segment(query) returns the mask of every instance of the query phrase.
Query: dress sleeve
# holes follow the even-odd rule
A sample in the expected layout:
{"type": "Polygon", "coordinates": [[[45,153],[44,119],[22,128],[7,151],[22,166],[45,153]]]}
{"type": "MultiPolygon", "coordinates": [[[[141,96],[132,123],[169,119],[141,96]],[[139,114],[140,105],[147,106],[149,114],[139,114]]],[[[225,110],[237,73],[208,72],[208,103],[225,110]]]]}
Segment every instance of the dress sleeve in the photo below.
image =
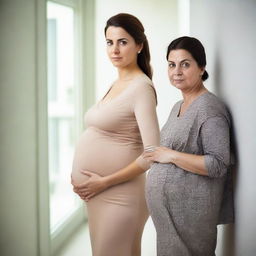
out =
{"type": "Polygon", "coordinates": [[[201,141],[203,149],[204,157],[206,168],[208,172],[209,177],[216,178],[221,177],[225,175],[230,164],[230,129],[229,124],[227,120],[224,116],[217,116],[215,117],[210,117],[202,124],[200,132],[202,141],[201,141]]]}
{"type": "MultiPolygon", "coordinates": [[[[144,148],[148,146],[159,146],[160,142],[160,137],[159,126],[156,111],[156,98],[153,86],[149,84],[144,84],[136,93],[134,101],[134,111],[142,139],[143,144],[144,148]]],[[[146,170],[150,168],[150,164],[140,156],[136,160],[137,164],[142,168],[146,170]]]]}

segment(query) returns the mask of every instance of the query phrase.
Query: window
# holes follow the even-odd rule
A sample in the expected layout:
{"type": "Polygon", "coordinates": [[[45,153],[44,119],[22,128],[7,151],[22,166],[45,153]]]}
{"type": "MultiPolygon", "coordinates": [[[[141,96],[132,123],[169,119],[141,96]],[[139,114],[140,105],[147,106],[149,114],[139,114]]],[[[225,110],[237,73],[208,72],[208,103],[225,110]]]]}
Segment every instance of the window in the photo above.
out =
{"type": "Polygon", "coordinates": [[[95,72],[94,63],[95,55],[94,40],[85,40],[89,38],[94,38],[94,8],[95,4],[93,0],[52,0],[50,1],[38,1],[36,22],[37,40],[37,79],[38,89],[37,93],[38,121],[38,185],[39,249],[40,255],[57,255],[58,251],[84,220],[86,216],[84,206],[79,198],[73,193],[70,178],[75,143],[83,130],[83,113],[95,102],[95,72]]]}
{"type": "Polygon", "coordinates": [[[75,29],[75,17],[74,8],[49,1],[47,4],[48,38],[48,131],[48,147],[49,165],[50,211],[50,229],[52,235],[81,205],[80,200],[74,195],[70,181],[70,177],[74,148],[75,143],[77,139],[78,129],[77,125],[80,121],[77,101],[80,102],[78,95],[79,86],[77,77],[79,74],[75,73],[76,60],[75,51],[76,42],[75,29]]]}

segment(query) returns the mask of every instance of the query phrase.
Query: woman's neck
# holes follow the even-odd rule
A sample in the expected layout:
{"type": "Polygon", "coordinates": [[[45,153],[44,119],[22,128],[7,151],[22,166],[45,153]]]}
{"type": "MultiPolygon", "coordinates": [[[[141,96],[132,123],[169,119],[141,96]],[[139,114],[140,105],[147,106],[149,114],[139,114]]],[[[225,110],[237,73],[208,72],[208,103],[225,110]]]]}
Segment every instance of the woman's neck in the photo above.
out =
{"type": "Polygon", "coordinates": [[[130,80],[139,75],[144,74],[141,69],[137,66],[133,68],[118,69],[118,80],[121,81],[126,81],[130,80]]]}
{"type": "Polygon", "coordinates": [[[182,92],[183,97],[184,101],[185,106],[186,105],[190,105],[196,98],[202,94],[203,94],[208,91],[204,86],[203,83],[201,86],[193,90],[185,92],[182,92]]]}

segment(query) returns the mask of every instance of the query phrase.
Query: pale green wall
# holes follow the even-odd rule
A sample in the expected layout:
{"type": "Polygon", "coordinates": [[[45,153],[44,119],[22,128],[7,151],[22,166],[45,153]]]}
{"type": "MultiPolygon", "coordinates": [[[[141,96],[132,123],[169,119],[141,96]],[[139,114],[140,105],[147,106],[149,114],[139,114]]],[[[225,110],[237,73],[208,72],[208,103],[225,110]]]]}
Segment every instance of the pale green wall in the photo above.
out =
{"type": "Polygon", "coordinates": [[[37,255],[38,249],[38,223],[37,200],[37,135],[36,72],[36,35],[35,31],[36,21],[36,0],[1,0],[0,5],[0,79],[1,87],[0,92],[1,128],[0,132],[1,144],[1,157],[0,164],[1,168],[0,181],[1,213],[1,236],[0,254],[4,256],[33,256],[37,255]]]}

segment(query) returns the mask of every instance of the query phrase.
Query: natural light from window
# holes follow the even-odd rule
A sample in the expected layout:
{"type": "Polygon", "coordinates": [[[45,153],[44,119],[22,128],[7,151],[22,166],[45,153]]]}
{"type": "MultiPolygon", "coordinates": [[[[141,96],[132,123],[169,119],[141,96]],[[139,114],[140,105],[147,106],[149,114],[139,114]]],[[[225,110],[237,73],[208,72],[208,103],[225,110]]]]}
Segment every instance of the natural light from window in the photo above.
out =
{"type": "Polygon", "coordinates": [[[74,30],[74,10],[70,7],[65,6],[48,1],[47,6],[48,34],[48,132],[49,136],[48,141],[49,149],[49,177],[50,199],[50,225],[52,233],[71,216],[80,204],[78,198],[74,195],[70,181],[70,177],[74,147],[74,143],[76,140],[76,123],[77,118],[76,103],[76,82],[74,68],[75,64],[74,47],[75,47],[74,30]]]}

